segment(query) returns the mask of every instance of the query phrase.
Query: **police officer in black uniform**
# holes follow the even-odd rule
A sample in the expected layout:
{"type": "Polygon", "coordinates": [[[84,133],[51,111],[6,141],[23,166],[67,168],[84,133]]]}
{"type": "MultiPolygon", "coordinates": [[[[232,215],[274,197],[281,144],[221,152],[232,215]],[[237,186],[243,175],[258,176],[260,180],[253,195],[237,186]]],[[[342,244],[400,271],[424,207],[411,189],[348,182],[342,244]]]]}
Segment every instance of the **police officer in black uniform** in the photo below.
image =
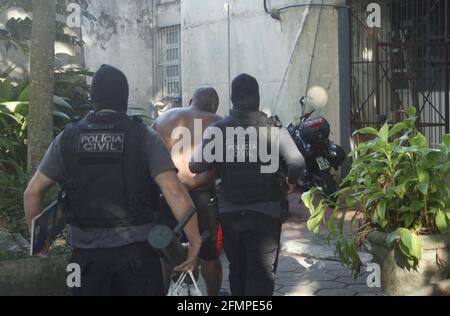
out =
{"type": "Polygon", "coordinates": [[[230,263],[230,284],[232,296],[273,296],[282,222],[281,218],[286,204],[286,175],[281,169],[285,169],[290,183],[295,183],[304,166],[304,160],[286,129],[282,128],[280,122],[259,111],[260,103],[259,87],[256,79],[243,73],[232,82],[232,97],[233,107],[229,116],[207,129],[204,135],[203,145],[198,148],[189,166],[193,173],[201,173],[211,168],[216,167],[222,183],[218,195],[219,214],[223,229],[223,241],[225,252],[230,263]],[[268,163],[260,152],[268,152],[275,161],[281,162],[270,170],[261,168],[268,163]],[[213,161],[208,161],[206,148],[215,148],[212,152],[213,161]],[[242,137],[237,136],[237,129],[243,129],[250,132],[242,137]],[[222,141],[211,147],[211,141],[218,137],[223,137],[222,141]],[[267,146],[267,151],[260,151],[261,146],[267,146]],[[253,127],[256,133],[250,133],[253,127]],[[286,165],[282,168],[281,160],[286,165]],[[256,140],[250,137],[257,135],[256,140]],[[236,134],[228,134],[234,130],[236,134]],[[270,147],[278,149],[270,151],[270,147]],[[279,133],[267,132],[273,130],[279,133]],[[233,161],[228,160],[233,156],[233,161]]]}
{"type": "MultiPolygon", "coordinates": [[[[111,66],[103,65],[94,76],[92,84],[92,98],[97,104],[97,111],[91,113],[85,118],[71,124],[52,143],[24,195],[26,217],[29,225],[40,212],[42,199],[47,191],[56,183],[60,184],[66,193],[67,215],[70,226],[69,241],[74,249],[71,261],[81,267],[81,288],[74,289],[74,295],[140,295],[164,295],[159,255],[147,243],[148,233],[155,223],[155,215],[159,209],[159,188],[164,195],[177,219],[181,219],[187,211],[193,208],[193,203],[184,187],[178,179],[176,169],[160,136],[141,121],[127,116],[129,89],[127,79],[121,71],[111,66]]],[[[188,259],[177,269],[185,271],[194,267],[201,243],[196,215],[185,228],[190,244],[188,259]]]]}

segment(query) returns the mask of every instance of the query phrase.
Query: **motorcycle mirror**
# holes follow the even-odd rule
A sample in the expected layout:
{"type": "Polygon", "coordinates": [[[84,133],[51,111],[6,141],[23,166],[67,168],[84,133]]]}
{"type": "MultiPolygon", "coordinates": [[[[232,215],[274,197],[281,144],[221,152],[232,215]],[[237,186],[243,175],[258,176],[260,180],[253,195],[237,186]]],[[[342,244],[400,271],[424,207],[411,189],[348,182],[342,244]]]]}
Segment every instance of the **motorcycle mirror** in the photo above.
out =
{"type": "Polygon", "coordinates": [[[306,98],[304,95],[303,98],[302,96],[300,100],[299,103],[300,101],[301,111],[301,115],[303,116],[305,114],[306,102],[306,98]]]}

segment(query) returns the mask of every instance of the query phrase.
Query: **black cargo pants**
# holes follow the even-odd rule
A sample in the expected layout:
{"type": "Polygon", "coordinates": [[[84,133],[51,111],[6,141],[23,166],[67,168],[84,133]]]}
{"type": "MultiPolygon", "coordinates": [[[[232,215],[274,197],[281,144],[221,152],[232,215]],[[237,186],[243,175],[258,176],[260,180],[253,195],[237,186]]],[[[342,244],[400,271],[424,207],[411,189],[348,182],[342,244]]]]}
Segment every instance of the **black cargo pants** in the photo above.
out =
{"type": "Polygon", "coordinates": [[[281,219],[271,217],[267,215],[251,211],[244,211],[240,212],[232,212],[219,215],[223,231],[223,244],[226,255],[230,263],[230,274],[229,278],[232,296],[272,296],[274,291],[275,283],[275,277],[278,261],[281,232],[281,219]]]}
{"type": "Polygon", "coordinates": [[[81,288],[77,288],[73,289],[73,296],[164,296],[162,276],[160,259],[156,251],[145,242],[140,242],[117,248],[105,249],[74,249],[70,263],[75,263],[80,265],[81,271],[81,288]]]}

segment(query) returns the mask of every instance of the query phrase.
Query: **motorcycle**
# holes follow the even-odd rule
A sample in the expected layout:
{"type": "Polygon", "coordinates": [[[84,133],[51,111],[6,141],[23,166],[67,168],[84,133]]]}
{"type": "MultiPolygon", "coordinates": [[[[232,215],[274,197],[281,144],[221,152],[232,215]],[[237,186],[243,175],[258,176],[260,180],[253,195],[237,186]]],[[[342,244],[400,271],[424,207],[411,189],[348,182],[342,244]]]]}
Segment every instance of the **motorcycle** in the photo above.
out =
{"type": "Polygon", "coordinates": [[[302,97],[300,101],[301,113],[300,123],[296,125],[292,123],[288,126],[288,130],[295,143],[302,154],[305,160],[306,165],[303,173],[298,180],[297,185],[302,192],[306,192],[314,187],[318,187],[322,188],[325,194],[331,197],[338,189],[337,183],[332,173],[332,169],[338,171],[346,159],[347,155],[341,146],[331,143],[329,139],[330,133],[330,126],[328,121],[323,117],[312,117],[316,110],[306,113],[306,97],[302,97]]]}

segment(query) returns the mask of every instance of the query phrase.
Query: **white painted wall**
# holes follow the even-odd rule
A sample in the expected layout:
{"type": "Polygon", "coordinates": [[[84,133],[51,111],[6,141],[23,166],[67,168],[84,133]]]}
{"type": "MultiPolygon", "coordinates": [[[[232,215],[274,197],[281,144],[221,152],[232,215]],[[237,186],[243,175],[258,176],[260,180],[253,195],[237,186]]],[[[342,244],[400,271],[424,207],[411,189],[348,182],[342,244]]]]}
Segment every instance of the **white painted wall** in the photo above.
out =
{"type": "MultiPolygon", "coordinates": [[[[187,104],[195,89],[200,85],[207,84],[214,86],[219,92],[221,100],[220,115],[226,115],[229,108],[229,83],[228,70],[230,65],[232,78],[241,73],[246,72],[256,77],[260,84],[262,109],[270,115],[279,94],[276,112],[287,126],[289,122],[298,120],[299,114],[298,100],[309,91],[311,105],[322,105],[316,114],[326,116],[331,123],[334,141],[339,142],[339,79],[338,66],[337,11],[332,8],[298,8],[283,12],[280,21],[271,18],[263,9],[263,0],[180,0],[159,0],[109,0],[91,2],[88,11],[99,19],[101,23],[83,20],[82,37],[85,43],[84,52],[86,67],[94,71],[104,62],[122,68],[128,77],[130,84],[130,105],[147,109],[158,94],[158,88],[155,82],[159,48],[158,28],[178,24],[182,24],[182,66],[183,104],[187,104]],[[228,46],[228,15],[224,6],[227,1],[230,5],[231,52],[229,65],[228,46]],[[303,18],[305,20],[298,45],[293,49],[303,18]],[[287,68],[286,84],[281,89],[281,82],[287,68]],[[288,58],[295,49],[291,64],[288,58]]],[[[309,0],[268,0],[268,6],[272,8],[294,3],[303,4],[309,0]]],[[[343,4],[345,0],[323,0],[327,4],[343,4]]],[[[312,3],[322,3],[322,0],[312,0],[312,3]]]]}
{"type": "Polygon", "coordinates": [[[156,6],[156,18],[158,27],[166,27],[175,25],[179,25],[181,22],[181,13],[180,0],[158,0],[156,6]]]}
{"type": "MultiPolygon", "coordinates": [[[[256,77],[260,84],[262,109],[270,115],[279,93],[279,105],[276,112],[285,124],[298,119],[299,115],[298,99],[309,91],[313,90],[311,102],[323,105],[318,111],[318,115],[326,115],[332,126],[334,140],[339,142],[339,88],[337,26],[337,12],[332,8],[311,8],[304,24],[299,43],[294,52],[292,62],[289,66],[286,83],[280,92],[281,83],[304,16],[307,11],[304,7],[283,12],[281,21],[275,20],[265,13],[262,1],[228,0],[231,16],[230,22],[231,34],[231,77],[246,72],[256,77]]],[[[229,107],[228,52],[228,20],[225,6],[226,0],[181,0],[182,33],[182,64],[184,105],[199,85],[208,84],[213,86],[218,90],[221,99],[220,114],[226,115],[229,107]]],[[[310,0],[268,0],[269,7],[278,7],[282,5],[306,3],[310,0]]],[[[344,2],[339,0],[324,0],[323,3],[340,4],[344,2]]],[[[312,3],[322,3],[322,0],[313,0],[312,3]]]]}
{"type": "Polygon", "coordinates": [[[106,1],[92,1],[89,7],[90,13],[98,18],[102,23],[83,21],[83,39],[85,43],[84,51],[86,67],[94,71],[98,69],[102,64],[110,64],[119,68],[127,75],[130,87],[130,106],[148,108],[151,102],[154,93],[153,80],[154,65],[153,58],[154,30],[153,0],[136,1],[132,0],[110,0],[106,1]]]}

